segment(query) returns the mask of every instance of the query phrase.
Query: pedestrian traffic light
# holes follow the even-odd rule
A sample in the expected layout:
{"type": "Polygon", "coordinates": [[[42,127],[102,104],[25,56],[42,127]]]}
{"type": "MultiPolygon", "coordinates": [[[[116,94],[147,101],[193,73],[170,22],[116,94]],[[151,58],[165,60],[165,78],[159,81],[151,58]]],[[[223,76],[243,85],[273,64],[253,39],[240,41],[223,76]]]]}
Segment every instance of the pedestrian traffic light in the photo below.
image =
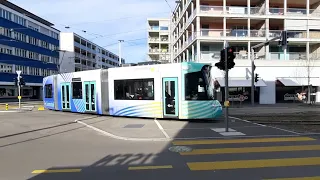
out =
{"type": "Polygon", "coordinates": [[[222,49],[220,52],[220,60],[217,64],[216,62],[215,65],[218,69],[222,70],[226,70],[225,64],[225,60],[227,60],[227,67],[228,69],[232,69],[235,65],[234,60],[235,59],[234,50],[232,47],[227,47],[227,49],[222,49]],[[226,53],[225,55],[225,50],[227,50],[227,59],[225,59],[226,53]]]}
{"type": "Polygon", "coordinates": [[[256,72],[254,79],[255,82],[258,82],[260,77],[259,77],[257,73],[256,72]]]}

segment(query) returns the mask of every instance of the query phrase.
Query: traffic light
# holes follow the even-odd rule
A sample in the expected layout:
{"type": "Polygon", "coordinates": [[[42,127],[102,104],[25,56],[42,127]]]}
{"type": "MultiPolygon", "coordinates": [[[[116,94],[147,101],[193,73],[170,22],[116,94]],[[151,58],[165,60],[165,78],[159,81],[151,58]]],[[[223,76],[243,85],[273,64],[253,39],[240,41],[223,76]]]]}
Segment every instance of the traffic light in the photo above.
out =
{"type": "Polygon", "coordinates": [[[225,70],[225,51],[223,48],[220,52],[220,60],[217,64],[216,62],[215,65],[218,69],[223,70],[225,70]]]}
{"type": "MultiPolygon", "coordinates": [[[[235,59],[234,50],[232,47],[227,47],[227,67],[228,69],[232,69],[235,65],[234,60],[235,59]]],[[[220,51],[220,60],[217,64],[216,62],[215,65],[218,69],[222,70],[226,70],[225,63],[225,49],[224,49],[220,51]]]]}
{"type": "Polygon", "coordinates": [[[258,82],[260,77],[259,77],[257,73],[256,72],[254,79],[255,82],[258,82]]]}
{"type": "Polygon", "coordinates": [[[20,76],[20,81],[19,85],[22,86],[26,85],[25,84],[25,82],[23,78],[23,77],[20,76]]]}
{"type": "Polygon", "coordinates": [[[235,65],[234,58],[235,60],[234,49],[232,47],[228,47],[227,50],[227,67],[228,69],[232,69],[235,65]]]}
{"type": "Polygon", "coordinates": [[[16,86],[18,86],[18,79],[17,78],[13,78],[14,84],[16,86]]]}
{"type": "Polygon", "coordinates": [[[287,31],[282,31],[281,36],[279,43],[279,45],[283,47],[287,46],[288,42],[287,31]]]}

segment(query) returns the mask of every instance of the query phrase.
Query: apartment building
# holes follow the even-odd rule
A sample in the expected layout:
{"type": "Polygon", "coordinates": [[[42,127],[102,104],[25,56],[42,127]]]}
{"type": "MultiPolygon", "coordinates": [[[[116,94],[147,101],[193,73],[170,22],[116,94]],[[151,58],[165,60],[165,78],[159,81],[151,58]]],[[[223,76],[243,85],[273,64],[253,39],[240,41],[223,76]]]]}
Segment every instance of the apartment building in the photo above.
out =
{"type": "Polygon", "coordinates": [[[53,24],[23,9],[8,1],[0,1],[0,80],[0,101],[9,99],[16,98],[18,94],[18,90],[14,85],[14,78],[17,77],[16,71],[18,70],[22,71],[22,76],[26,82],[26,86],[22,87],[21,94],[22,98],[29,98],[40,99],[42,96],[42,80],[44,76],[47,76],[58,72],[57,66],[59,59],[59,53],[56,51],[59,47],[59,30],[53,28],[53,24]]]}
{"type": "MultiPolygon", "coordinates": [[[[320,0],[301,0],[297,1],[289,0],[182,0],[178,3],[171,19],[173,26],[171,33],[172,38],[173,62],[193,61],[200,62],[210,62],[214,65],[220,58],[220,51],[226,42],[236,50],[236,67],[231,70],[229,74],[230,95],[232,99],[238,100],[239,94],[248,97],[244,100],[250,102],[251,54],[251,47],[280,35],[281,31],[286,30],[288,34],[289,45],[284,49],[278,46],[278,40],[270,43],[267,46],[255,49],[254,53],[256,69],[255,73],[259,74],[261,80],[256,83],[255,98],[256,102],[262,104],[273,104],[279,102],[294,102],[300,98],[305,92],[308,85],[312,86],[312,98],[320,103],[320,95],[319,91],[320,81],[320,71],[319,67],[320,49],[320,0]]],[[[221,90],[217,97],[223,102],[224,98],[224,72],[214,67],[212,73],[216,81],[220,84],[221,90]]]]}
{"type": "MultiPolygon", "coordinates": [[[[98,69],[102,68],[105,69],[113,67],[118,67],[120,63],[119,62],[119,58],[116,54],[109,51],[84,38],[77,34],[72,32],[61,32],[60,35],[61,38],[60,43],[60,54],[61,60],[60,71],[61,73],[70,72],[82,71],[87,70],[98,69]]],[[[125,64],[125,61],[122,57],[121,64],[125,64]]]]}
{"type": "Polygon", "coordinates": [[[170,44],[170,19],[147,19],[148,25],[148,55],[149,61],[158,61],[164,63],[168,63],[170,60],[170,48],[169,50],[170,44]]]}

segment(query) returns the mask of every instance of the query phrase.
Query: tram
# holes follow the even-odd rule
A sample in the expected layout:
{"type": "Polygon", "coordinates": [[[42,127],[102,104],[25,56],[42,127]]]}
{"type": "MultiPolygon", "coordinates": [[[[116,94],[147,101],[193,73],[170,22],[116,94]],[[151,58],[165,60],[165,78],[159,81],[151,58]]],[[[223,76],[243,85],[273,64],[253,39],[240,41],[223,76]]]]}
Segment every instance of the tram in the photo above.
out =
{"type": "Polygon", "coordinates": [[[123,67],[66,73],[48,76],[43,78],[43,95],[44,107],[51,110],[98,114],[102,115],[121,116],[155,118],[194,119],[216,119],[222,115],[222,107],[219,101],[214,99],[214,91],[211,73],[211,64],[188,62],[181,63],[148,65],[123,67]]]}

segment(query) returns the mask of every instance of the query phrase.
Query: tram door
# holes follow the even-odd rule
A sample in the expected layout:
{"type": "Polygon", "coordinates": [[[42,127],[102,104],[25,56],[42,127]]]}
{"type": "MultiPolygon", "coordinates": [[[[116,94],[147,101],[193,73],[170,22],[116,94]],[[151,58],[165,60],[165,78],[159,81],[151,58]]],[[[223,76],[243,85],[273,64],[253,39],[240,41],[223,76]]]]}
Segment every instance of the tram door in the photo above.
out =
{"type": "Polygon", "coordinates": [[[70,102],[70,92],[71,88],[70,83],[62,83],[61,91],[62,97],[61,95],[62,99],[62,109],[65,110],[69,110],[71,109],[70,102]]]}
{"type": "Polygon", "coordinates": [[[178,93],[178,78],[174,77],[176,78],[163,78],[162,91],[163,89],[163,109],[164,117],[178,117],[179,114],[178,113],[179,109],[178,104],[179,104],[178,93]]]}
{"type": "Polygon", "coordinates": [[[96,110],[96,83],[93,81],[89,82],[89,81],[85,82],[84,83],[85,86],[84,91],[85,107],[86,111],[95,112],[96,110]]]}

